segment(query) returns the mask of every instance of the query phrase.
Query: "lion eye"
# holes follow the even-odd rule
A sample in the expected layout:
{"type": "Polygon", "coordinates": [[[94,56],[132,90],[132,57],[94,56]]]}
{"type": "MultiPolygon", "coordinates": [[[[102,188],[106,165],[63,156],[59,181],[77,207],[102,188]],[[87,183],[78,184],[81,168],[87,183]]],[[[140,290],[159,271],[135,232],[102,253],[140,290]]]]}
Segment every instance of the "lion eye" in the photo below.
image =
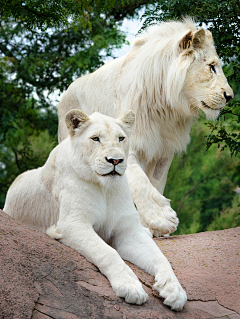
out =
{"type": "Polygon", "coordinates": [[[119,141],[121,142],[121,141],[125,140],[125,137],[121,137],[123,136],[119,137],[119,141]]]}
{"type": "Polygon", "coordinates": [[[100,141],[99,137],[95,137],[97,136],[90,138],[94,141],[100,142],[100,141]]]}
{"type": "Polygon", "coordinates": [[[216,73],[216,70],[215,65],[211,64],[209,66],[212,72],[216,73]]]}

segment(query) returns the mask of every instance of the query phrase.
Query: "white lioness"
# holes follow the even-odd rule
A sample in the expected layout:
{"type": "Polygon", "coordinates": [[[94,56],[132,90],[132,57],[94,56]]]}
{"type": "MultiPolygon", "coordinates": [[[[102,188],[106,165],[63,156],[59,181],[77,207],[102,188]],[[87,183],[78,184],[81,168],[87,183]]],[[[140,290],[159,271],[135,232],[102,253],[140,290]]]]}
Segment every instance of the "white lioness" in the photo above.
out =
{"type": "Polygon", "coordinates": [[[57,146],[51,153],[47,161],[43,167],[23,173],[14,182],[8,191],[4,211],[16,219],[34,228],[44,231],[48,228],[47,233],[80,253],[99,268],[102,273],[108,278],[115,293],[129,303],[143,304],[147,299],[147,295],[138,279],[131,269],[124,263],[123,258],[135,264],[155,276],[156,283],[154,287],[165,300],[164,303],[177,311],[182,309],[187,299],[186,294],[177,279],[169,263],[152,239],[148,230],[141,225],[138,213],[133,203],[125,172],[129,147],[129,138],[134,121],[134,113],[130,110],[117,120],[95,112],[89,117],[79,109],[67,112],[66,121],[70,136],[57,146]]]}
{"type": "Polygon", "coordinates": [[[173,159],[174,153],[184,151],[190,140],[190,131],[193,120],[198,114],[200,108],[209,119],[216,119],[220,111],[234,95],[223,73],[221,64],[214,47],[211,33],[202,29],[198,30],[192,20],[186,20],[182,22],[169,22],[151,27],[136,39],[132,48],[128,54],[105,65],[93,73],[78,79],[72,83],[60,101],[58,109],[59,119],[59,142],[69,135],[64,121],[65,115],[71,108],[78,108],[89,114],[95,111],[114,117],[118,117],[130,108],[136,113],[136,121],[131,141],[127,172],[128,180],[132,195],[139,212],[142,224],[150,229],[155,236],[174,232],[178,224],[178,219],[175,212],[171,209],[169,200],[162,196],[166,181],[169,168],[173,159]]]}

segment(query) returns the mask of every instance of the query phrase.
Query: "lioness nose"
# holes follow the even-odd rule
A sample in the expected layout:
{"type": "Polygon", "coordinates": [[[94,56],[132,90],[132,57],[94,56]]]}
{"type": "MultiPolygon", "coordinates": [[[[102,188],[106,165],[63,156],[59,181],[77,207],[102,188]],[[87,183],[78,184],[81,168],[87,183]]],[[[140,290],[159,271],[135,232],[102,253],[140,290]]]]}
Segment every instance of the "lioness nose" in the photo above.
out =
{"type": "Polygon", "coordinates": [[[119,164],[120,163],[124,161],[123,159],[119,159],[109,158],[105,157],[106,161],[114,165],[114,166],[119,164]]]}
{"type": "Polygon", "coordinates": [[[226,101],[226,103],[227,103],[233,99],[234,98],[230,95],[226,95],[228,94],[225,92],[223,92],[224,97],[226,101]]]}

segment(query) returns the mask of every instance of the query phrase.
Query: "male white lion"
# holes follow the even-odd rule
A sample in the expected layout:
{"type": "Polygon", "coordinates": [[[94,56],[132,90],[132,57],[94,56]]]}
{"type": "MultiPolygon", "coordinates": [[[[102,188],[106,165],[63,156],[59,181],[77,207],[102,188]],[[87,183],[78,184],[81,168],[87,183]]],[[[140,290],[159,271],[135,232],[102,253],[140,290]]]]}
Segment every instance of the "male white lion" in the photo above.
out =
{"type": "Polygon", "coordinates": [[[69,136],[64,120],[65,114],[72,108],[78,108],[90,115],[94,110],[116,118],[131,108],[136,113],[136,121],[132,137],[127,172],[128,180],[132,195],[139,212],[142,224],[150,229],[155,236],[170,233],[176,230],[178,219],[175,212],[171,209],[169,200],[162,196],[167,178],[167,174],[173,158],[174,153],[184,151],[190,140],[190,131],[193,120],[201,109],[209,119],[216,119],[220,111],[233,96],[233,92],[227,82],[222,70],[221,62],[215,51],[211,33],[202,29],[198,30],[192,20],[188,19],[182,22],[168,22],[151,27],[136,39],[132,48],[128,54],[105,65],[93,73],[78,79],[72,83],[60,101],[58,109],[59,121],[59,142],[69,136]]]}
{"type": "Polygon", "coordinates": [[[24,173],[17,178],[8,191],[4,211],[11,216],[24,223],[34,228],[45,231],[50,235],[76,250],[97,266],[100,270],[109,280],[115,293],[129,303],[143,304],[147,299],[147,295],[138,279],[131,269],[124,263],[123,258],[135,264],[155,276],[156,281],[154,287],[165,300],[164,303],[177,311],[182,309],[187,299],[186,294],[177,279],[169,263],[152,239],[148,230],[141,225],[138,213],[133,203],[125,172],[129,147],[129,138],[135,117],[132,111],[125,112],[118,120],[96,113],[89,117],[80,110],[70,110],[66,116],[66,125],[69,131],[69,136],[53,150],[44,166],[24,173]]]}

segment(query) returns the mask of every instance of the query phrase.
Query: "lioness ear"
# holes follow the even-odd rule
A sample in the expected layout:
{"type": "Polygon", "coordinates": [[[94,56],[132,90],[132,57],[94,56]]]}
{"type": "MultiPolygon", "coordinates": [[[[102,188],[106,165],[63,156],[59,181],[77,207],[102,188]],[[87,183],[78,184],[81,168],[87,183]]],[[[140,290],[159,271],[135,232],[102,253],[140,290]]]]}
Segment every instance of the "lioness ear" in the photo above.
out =
{"type": "Polygon", "coordinates": [[[123,122],[128,128],[132,129],[133,126],[135,122],[135,113],[131,110],[130,110],[126,112],[119,118],[118,119],[118,120],[123,122]]]}
{"type": "Polygon", "coordinates": [[[81,127],[83,125],[88,121],[91,119],[82,111],[77,109],[73,109],[68,112],[65,117],[65,121],[69,131],[70,135],[73,136],[75,132],[76,129],[81,127]]]}
{"type": "Polygon", "coordinates": [[[132,110],[128,110],[130,111],[125,112],[121,117],[116,120],[117,122],[122,128],[128,136],[129,138],[132,132],[132,129],[135,122],[135,115],[133,111],[132,110]]]}
{"type": "Polygon", "coordinates": [[[189,49],[194,49],[203,48],[205,43],[205,36],[206,38],[205,30],[202,28],[194,32],[193,31],[189,31],[188,33],[184,35],[184,37],[180,40],[179,45],[181,51],[189,49]]]}

